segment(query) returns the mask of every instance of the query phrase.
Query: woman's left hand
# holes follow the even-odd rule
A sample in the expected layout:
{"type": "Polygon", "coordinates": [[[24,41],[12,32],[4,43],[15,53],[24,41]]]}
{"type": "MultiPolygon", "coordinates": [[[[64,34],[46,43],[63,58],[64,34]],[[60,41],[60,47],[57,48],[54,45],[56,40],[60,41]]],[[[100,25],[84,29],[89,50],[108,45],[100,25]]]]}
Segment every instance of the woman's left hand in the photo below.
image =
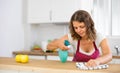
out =
{"type": "Polygon", "coordinates": [[[91,59],[85,64],[85,65],[89,67],[94,67],[99,65],[100,64],[97,60],[91,59]]]}

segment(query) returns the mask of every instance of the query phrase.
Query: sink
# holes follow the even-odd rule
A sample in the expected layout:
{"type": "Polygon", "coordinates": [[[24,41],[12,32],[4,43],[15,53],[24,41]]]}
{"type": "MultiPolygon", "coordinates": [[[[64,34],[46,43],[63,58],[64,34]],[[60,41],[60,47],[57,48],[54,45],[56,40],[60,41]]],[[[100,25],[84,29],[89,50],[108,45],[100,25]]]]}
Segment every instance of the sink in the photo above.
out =
{"type": "Polygon", "coordinates": [[[114,56],[120,56],[120,54],[114,53],[111,54],[114,56]]]}
{"type": "Polygon", "coordinates": [[[118,56],[120,53],[120,40],[119,42],[120,38],[120,37],[116,36],[107,36],[108,42],[113,55],[118,56]]]}
{"type": "Polygon", "coordinates": [[[120,53],[120,47],[116,45],[115,47],[116,51],[116,54],[119,55],[120,53]]]}

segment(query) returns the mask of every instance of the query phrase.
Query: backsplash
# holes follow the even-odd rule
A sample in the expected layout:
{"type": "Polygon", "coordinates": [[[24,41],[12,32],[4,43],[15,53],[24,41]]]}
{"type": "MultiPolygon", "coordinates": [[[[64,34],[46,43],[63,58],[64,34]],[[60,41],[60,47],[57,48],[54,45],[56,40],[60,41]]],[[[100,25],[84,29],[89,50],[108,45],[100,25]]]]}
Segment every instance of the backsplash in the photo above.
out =
{"type": "MultiPolygon", "coordinates": [[[[42,45],[41,42],[47,42],[49,40],[57,39],[58,38],[69,32],[68,24],[69,25],[68,23],[60,24],[62,23],[58,24],[54,24],[52,23],[50,24],[31,24],[31,46],[33,46],[35,44],[42,45]]],[[[110,48],[111,49],[113,54],[117,54],[115,47],[116,46],[120,47],[120,37],[118,36],[107,36],[108,41],[110,48]]]]}
{"type": "Polygon", "coordinates": [[[115,47],[116,46],[120,47],[120,37],[118,36],[112,36],[110,37],[111,36],[107,37],[110,48],[111,49],[113,54],[117,54],[115,47]]]}
{"type": "Polygon", "coordinates": [[[32,45],[36,44],[40,45],[42,43],[40,42],[45,42],[45,41],[57,39],[61,37],[65,34],[67,34],[69,29],[68,30],[68,25],[70,24],[66,23],[62,23],[58,24],[52,23],[51,24],[49,23],[47,24],[31,24],[31,44],[34,44],[32,45]]]}

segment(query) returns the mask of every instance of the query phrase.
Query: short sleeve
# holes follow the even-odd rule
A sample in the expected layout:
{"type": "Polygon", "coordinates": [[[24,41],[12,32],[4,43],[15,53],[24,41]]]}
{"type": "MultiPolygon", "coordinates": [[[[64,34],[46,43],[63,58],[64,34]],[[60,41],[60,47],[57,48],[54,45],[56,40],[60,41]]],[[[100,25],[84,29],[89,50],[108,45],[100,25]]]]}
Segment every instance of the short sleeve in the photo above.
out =
{"type": "Polygon", "coordinates": [[[68,38],[71,43],[73,42],[73,40],[70,33],[68,33],[68,38]]]}
{"type": "Polygon", "coordinates": [[[76,52],[77,48],[77,41],[72,39],[71,35],[72,34],[68,33],[68,39],[71,45],[72,45],[72,49],[74,49],[73,52],[74,54],[76,52]]]}
{"type": "Polygon", "coordinates": [[[95,42],[96,42],[97,47],[99,47],[101,42],[102,42],[102,40],[106,38],[103,34],[99,33],[97,33],[97,37],[95,42]]]}

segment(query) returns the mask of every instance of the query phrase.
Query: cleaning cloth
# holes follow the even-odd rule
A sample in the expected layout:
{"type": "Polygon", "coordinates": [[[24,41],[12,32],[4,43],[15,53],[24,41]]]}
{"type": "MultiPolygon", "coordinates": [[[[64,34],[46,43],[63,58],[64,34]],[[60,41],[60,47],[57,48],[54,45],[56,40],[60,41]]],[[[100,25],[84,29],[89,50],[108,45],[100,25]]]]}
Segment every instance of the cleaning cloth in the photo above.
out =
{"type": "Polygon", "coordinates": [[[107,64],[104,64],[93,67],[87,67],[84,62],[76,62],[76,66],[78,69],[87,70],[94,70],[101,69],[105,69],[109,67],[107,64]]]}

